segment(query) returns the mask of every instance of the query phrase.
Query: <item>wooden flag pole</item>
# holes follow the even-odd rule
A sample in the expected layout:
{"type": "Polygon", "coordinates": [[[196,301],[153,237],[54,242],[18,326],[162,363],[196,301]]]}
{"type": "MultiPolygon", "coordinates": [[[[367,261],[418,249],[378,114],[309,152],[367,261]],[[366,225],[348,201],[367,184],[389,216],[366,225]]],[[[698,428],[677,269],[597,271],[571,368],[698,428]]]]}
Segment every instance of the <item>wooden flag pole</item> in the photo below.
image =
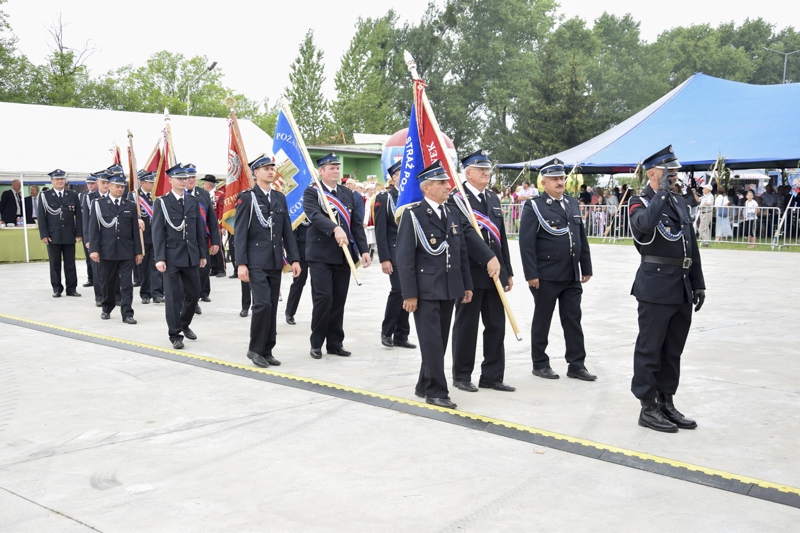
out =
{"type": "MultiPolygon", "coordinates": [[[[498,279],[494,278],[494,282],[517,340],[521,341],[522,337],[514,316],[505,294],[505,290],[498,279]]],[[[422,96],[424,108],[427,112],[440,146],[446,150],[446,145],[438,123],[433,112],[425,91],[423,89],[422,96]]],[[[450,157],[443,153],[442,161],[446,164],[450,174],[454,181],[458,190],[462,195],[467,203],[469,202],[467,194],[459,179],[450,157]]],[[[419,79],[414,60],[408,51],[404,51],[404,56],[413,80],[419,79]]],[[[481,231],[474,214],[471,209],[468,209],[471,223],[478,235],[482,235],[481,231]]]]}
{"type": "MultiPolygon", "coordinates": [[[[324,202],[328,215],[333,222],[338,225],[337,221],[330,204],[325,198],[322,187],[317,174],[317,170],[312,163],[310,156],[297,126],[290,107],[285,99],[283,99],[281,105],[283,111],[290,123],[301,151],[308,167],[315,185],[319,190],[324,202]]],[[[344,243],[341,247],[356,282],[360,287],[361,283],[359,278],[352,258],[349,249],[349,243],[344,243]]],[[[352,227],[347,230],[352,232],[352,227]]]]}
{"type": "Polygon", "coordinates": [[[141,219],[141,211],[138,191],[139,187],[139,183],[137,171],[137,167],[135,155],[133,147],[133,136],[130,130],[128,128],[129,150],[129,171],[132,175],[134,187],[134,192],[137,216],[137,226],[139,227],[139,231],[141,244],[142,254],[144,254],[145,247],[143,235],[143,229],[138,224],[141,219]]]}

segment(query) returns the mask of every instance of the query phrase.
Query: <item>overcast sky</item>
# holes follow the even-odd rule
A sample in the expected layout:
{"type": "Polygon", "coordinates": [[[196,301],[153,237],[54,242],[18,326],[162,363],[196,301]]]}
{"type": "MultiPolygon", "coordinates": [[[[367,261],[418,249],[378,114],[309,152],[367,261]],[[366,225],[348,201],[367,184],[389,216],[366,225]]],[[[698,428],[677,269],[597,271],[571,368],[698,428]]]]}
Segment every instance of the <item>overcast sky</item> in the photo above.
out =
{"type": "MultiPolygon", "coordinates": [[[[141,67],[152,53],[163,50],[182,53],[186,56],[205,55],[223,70],[225,84],[253,99],[269,97],[273,103],[288,82],[289,69],[307,29],[314,29],[317,44],[324,52],[327,81],[324,88],[329,99],[335,97],[333,79],[341,57],[348,46],[357,17],[380,17],[393,7],[402,21],[418,21],[427,8],[428,0],[370,0],[366,2],[315,0],[276,1],[272,0],[226,0],[219,2],[196,0],[138,0],[127,2],[113,2],[94,0],[10,0],[0,6],[9,16],[9,23],[19,39],[18,47],[35,63],[43,62],[48,53],[51,40],[47,30],[61,14],[65,26],[65,44],[79,49],[87,39],[97,49],[86,63],[93,76],[127,64],[141,67]]],[[[579,16],[592,23],[604,10],[620,16],[630,12],[640,23],[643,38],[651,42],[661,32],[674,26],[701,23],[741,22],[761,17],[781,28],[791,24],[800,25],[800,2],[785,0],[734,1],[722,4],[705,0],[675,0],[666,3],[646,2],[639,0],[564,0],[558,12],[568,17],[579,16]]]]}

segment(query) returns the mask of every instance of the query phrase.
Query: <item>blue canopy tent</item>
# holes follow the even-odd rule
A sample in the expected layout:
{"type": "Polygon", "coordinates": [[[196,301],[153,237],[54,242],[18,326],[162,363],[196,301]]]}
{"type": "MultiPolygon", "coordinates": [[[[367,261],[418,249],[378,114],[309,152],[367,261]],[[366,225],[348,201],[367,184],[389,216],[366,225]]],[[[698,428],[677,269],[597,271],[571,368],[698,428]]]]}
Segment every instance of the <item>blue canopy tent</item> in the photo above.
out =
{"type": "Polygon", "coordinates": [[[725,165],[732,169],[759,168],[792,168],[800,166],[800,83],[780,85],[753,85],[724,80],[697,73],[655,102],[618,125],[590,140],[562,152],[528,162],[496,165],[501,169],[536,169],[554,157],[564,160],[569,169],[577,164],[583,174],[606,174],[633,172],[638,162],[671,144],[684,170],[708,170],[720,156],[725,157],[725,165]]]}

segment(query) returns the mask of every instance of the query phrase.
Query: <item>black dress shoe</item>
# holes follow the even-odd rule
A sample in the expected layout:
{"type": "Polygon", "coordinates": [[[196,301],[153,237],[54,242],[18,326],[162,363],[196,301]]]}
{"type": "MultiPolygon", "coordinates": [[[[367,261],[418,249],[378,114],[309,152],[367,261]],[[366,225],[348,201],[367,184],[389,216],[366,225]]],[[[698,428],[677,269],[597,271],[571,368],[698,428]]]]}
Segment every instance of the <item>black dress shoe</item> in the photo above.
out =
{"type": "Polygon", "coordinates": [[[286,320],[287,324],[292,325],[296,325],[296,322],[293,316],[287,315],[286,316],[286,320]]]}
{"type": "Polygon", "coordinates": [[[247,357],[252,360],[253,364],[259,367],[266,368],[270,366],[269,362],[260,354],[248,350],[247,357]]]}
{"type": "Polygon", "coordinates": [[[572,378],[578,379],[586,381],[593,381],[597,379],[597,376],[590,373],[584,368],[582,368],[576,371],[567,371],[567,377],[572,378]]]}
{"type": "Polygon", "coordinates": [[[93,287],[93,282],[91,281],[87,281],[87,282],[81,285],[84,287],[93,287]]]}
{"type": "Polygon", "coordinates": [[[346,357],[350,356],[351,352],[347,350],[342,347],[340,347],[333,350],[329,349],[327,351],[328,354],[341,356],[346,357]]]}
{"type": "Polygon", "coordinates": [[[150,304],[151,299],[149,298],[142,298],[142,304],[150,304]]]}
{"type": "Polygon", "coordinates": [[[425,398],[425,396],[426,396],[424,392],[421,392],[417,390],[414,391],[415,396],[419,397],[420,398],[425,398]]]}
{"type": "Polygon", "coordinates": [[[488,382],[479,382],[479,388],[488,388],[500,391],[507,392],[515,392],[516,388],[501,382],[490,383],[488,382]]]}
{"type": "Polygon", "coordinates": [[[544,368],[538,369],[534,368],[532,373],[536,376],[547,379],[558,379],[559,375],[554,372],[549,366],[544,368]]]}
{"type": "Polygon", "coordinates": [[[185,337],[191,340],[197,340],[197,336],[190,328],[186,328],[182,330],[182,331],[185,337]]]}
{"type": "Polygon", "coordinates": [[[81,294],[78,293],[74,291],[70,292],[67,292],[66,295],[72,297],[81,297],[81,294]]]}
{"type": "Polygon", "coordinates": [[[110,313],[102,312],[100,316],[102,318],[100,319],[106,320],[110,319],[110,313]]]}
{"type": "Polygon", "coordinates": [[[202,310],[200,306],[198,305],[197,305],[195,310],[195,314],[200,315],[202,314],[202,310]]]}
{"type": "Polygon", "coordinates": [[[184,343],[179,339],[172,341],[173,348],[176,349],[180,349],[184,348],[184,343]]]}
{"type": "Polygon", "coordinates": [[[100,301],[96,301],[95,303],[96,307],[102,307],[102,302],[100,301]]]}
{"type": "Polygon", "coordinates": [[[62,296],[60,292],[54,292],[53,295],[54,298],[60,298],[62,296]]]}
{"type": "Polygon", "coordinates": [[[164,297],[157,296],[153,298],[153,302],[156,303],[164,303],[164,297]]]}
{"type": "Polygon", "coordinates": [[[406,339],[399,340],[394,338],[393,342],[393,346],[401,347],[411,349],[415,349],[416,347],[417,346],[411,343],[406,339]]]}
{"type": "Polygon", "coordinates": [[[389,347],[393,347],[394,345],[392,338],[388,336],[381,335],[381,342],[383,346],[389,347]]]}
{"type": "Polygon", "coordinates": [[[247,317],[248,315],[248,309],[244,309],[240,312],[239,316],[242,317],[247,317]]]}
{"type": "Polygon", "coordinates": [[[132,286],[136,288],[141,286],[141,283],[139,282],[134,282],[132,286]]]}
{"type": "Polygon", "coordinates": [[[311,348],[310,353],[311,357],[317,359],[321,359],[322,355],[321,349],[319,348],[311,348]]]}
{"type": "Polygon", "coordinates": [[[697,423],[693,420],[687,418],[674,407],[672,395],[657,393],[657,400],[659,408],[663,415],[680,429],[694,429],[697,427],[697,423]]]}
{"type": "Polygon", "coordinates": [[[206,302],[211,302],[210,298],[208,296],[204,296],[200,298],[201,301],[206,302]]]}
{"type": "Polygon", "coordinates": [[[457,405],[448,398],[434,398],[428,397],[426,399],[426,403],[436,406],[451,409],[456,409],[457,405]]]}
{"type": "Polygon", "coordinates": [[[647,427],[656,431],[674,433],[678,431],[677,425],[667,419],[661,411],[655,399],[640,400],[642,406],[638,421],[638,426],[647,427]]]}
{"type": "Polygon", "coordinates": [[[280,366],[281,362],[273,357],[272,355],[266,355],[268,356],[264,356],[264,357],[268,363],[272,366],[280,366]]]}
{"type": "Polygon", "coordinates": [[[123,323],[134,325],[137,324],[137,321],[131,316],[127,317],[124,317],[122,321],[123,321],[123,323]]]}
{"type": "Polygon", "coordinates": [[[228,277],[232,279],[234,279],[238,278],[237,272],[236,274],[235,272],[229,276],[228,277]]]}
{"type": "Polygon", "coordinates": [[[218,272],[215,277],[219,278],[223,278],[227,276],[226,275],[224,272],[218,272]]]}
{"type": "Polygon", "coordinates": [[[478,392],[478,388],[470,381],[457,381],[453,380],[453,385],[460,390],[468,392],[478,392]]]}

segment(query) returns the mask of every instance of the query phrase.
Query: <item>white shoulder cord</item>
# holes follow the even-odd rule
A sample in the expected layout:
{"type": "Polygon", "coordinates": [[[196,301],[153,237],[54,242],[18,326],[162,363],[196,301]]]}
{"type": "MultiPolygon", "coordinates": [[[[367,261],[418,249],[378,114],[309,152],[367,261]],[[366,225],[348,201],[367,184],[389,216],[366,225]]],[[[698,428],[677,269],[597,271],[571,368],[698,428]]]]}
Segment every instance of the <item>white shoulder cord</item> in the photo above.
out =
{"type": "Polygon", "coordinates": [[[116,227],[118,223],[118,217],[114,217],[111,222],[106,222],[102,216],[100,209],[99,201],[95,203],[95,207],[96,217],[98,221],[98,227],[102,226],[108,229],[116,227]]]}
{"type": "Polygon", "coordinates": [[[52,215],[60,215],[62,212],[62,208],[59,207],[57,210],[52,209],[49,205],[46,200],[46,196],[43,192],[41,195],[42,199],[42,202],[47,212],[52,215]]]}
{"type": "Polygon", "coordinates": [[[168,225],[173,229],[180,232],[184,231],[186,224],[186,219],[183,220],[180,226],[176,226],[172,223],[167,210],[165,203],[162,198],[160,203],[165,220],[168,225]]]}

